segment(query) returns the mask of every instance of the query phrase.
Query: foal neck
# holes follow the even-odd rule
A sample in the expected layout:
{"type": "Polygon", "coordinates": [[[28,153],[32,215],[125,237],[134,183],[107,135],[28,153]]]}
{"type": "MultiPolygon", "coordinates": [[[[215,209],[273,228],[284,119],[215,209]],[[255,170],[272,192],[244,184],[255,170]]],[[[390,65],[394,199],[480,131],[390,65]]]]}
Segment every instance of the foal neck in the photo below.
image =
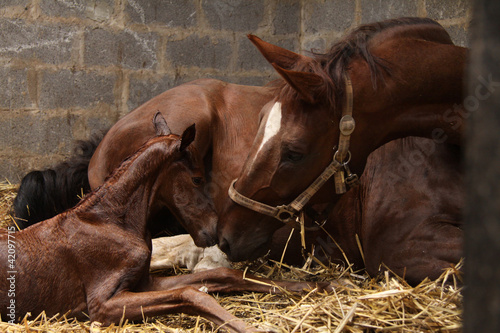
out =
{"type": "Polygon", "coordinates": [[[124,161],[110,176],[105,183],[79,205],[77,214],[85,220],[92,222],[114,223],[126,229],[131,229],[145,236],[147,232],[147,222],[149,218],[151,204],[155,199],[158,188],[155,184],[160,173],[169,164],[168,160],[173,158],[174,147],[179,147],[171,142],[179,137],[170,135],[154,138],[147,143],[136,153],[124,161]]]}

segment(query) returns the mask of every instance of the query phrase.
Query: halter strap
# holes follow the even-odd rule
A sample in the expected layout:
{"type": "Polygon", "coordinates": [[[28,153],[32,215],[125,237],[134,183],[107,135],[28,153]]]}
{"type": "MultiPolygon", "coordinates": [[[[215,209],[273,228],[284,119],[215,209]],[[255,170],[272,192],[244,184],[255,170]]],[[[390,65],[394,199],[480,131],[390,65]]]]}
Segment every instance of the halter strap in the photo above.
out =
{"type": "Polygon", "coordinates": [[[339,124],[340,134],[339,142],[339,146],[337,152],[339,161],[343,161],[347,157],[349,153],[350,137],[353,132],[355,128],[355,123],[354,119],[352,115],[353,103],[353,89],[351,80],[347,73],[344,76],[346,91],[346,102],[343,108],[342,117],[339,124]]]}
{"type": "Polygon", "coordinates": [[[354,130],[355,126],[355,122],[352,116],[353,100],[353,90],[351,81],[346,71],[344,76],[346,87],[346,103],[343,108],[342,117],[339,124],[340,134],[338,149],[334,153],[332,161],[310,186],[305,190],[293,201],[289,205],[272,206],[256,201],[241,194],[234,188],[237,179],[233,180],[229,188],[228,193],[229,197],[236,203],[244,207],[259,213],[273,217],[281,221],[286,224],[294,223],[299,223],[303,230],[303,218],[300,217],[300,213],[309,201],[332,176],[334,177],[336,193],[341,194],[346,192],[346,180],[344,176],[345,171],[348,175],[348,184],[355,184],[357,181],[357,175],[350,173],[348,166],[351,155],[349,150],[350,136],[354,130]]]}
{"type": "MultiPolygon", "coordinates": [[[[345,166],[345,171],[349,174],[346,176],[351,177],[356,176],[351,174],[347,167],[351,157],[349,149],[350,141],[350,137],[355,128],[355,122],[352,115],[353,103],[353,92],[352,83],[349,76],[347,72],[344,74],[346,101],[343,108],[342,117],[339,123],[340,135],[338,148],[334,155],[334,159],[345,166]]],[[[346,181],[344,172],[339,172],[334,176],[336,194],[342,194],[346,192],[346,181]]]]}
{"type": "Polygon", "coordinates": [[[240,194],[234,187],[237,179],[233,180],[228,191],[229,197],[235,202],[242,206],[252,210],[275,218],[285,223],[294,223],[297,218],[299,213],[309,201],[334,174],[344,166],[334,159],[314,182],[293,201],[289,205],[272,206],[256,201],[240,194]]]}

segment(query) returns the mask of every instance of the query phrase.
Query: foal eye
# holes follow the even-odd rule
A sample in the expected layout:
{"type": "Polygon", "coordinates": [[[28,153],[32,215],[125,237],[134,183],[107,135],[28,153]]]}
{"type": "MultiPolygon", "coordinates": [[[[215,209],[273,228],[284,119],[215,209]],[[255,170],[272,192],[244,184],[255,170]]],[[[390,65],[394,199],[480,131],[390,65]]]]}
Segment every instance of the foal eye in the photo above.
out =
{"type": "Polygon", "coordinates": [[[293,162],[297,162],[303,159],[304,155],[304,154],[292,151],[288,151],[285,156],[287,160],[293,162]]]}
{"type": "Polygon", "coordinates": [[[192,181],[195,186],[199,186],[203,184],[203,178],[201,177],[194,177],[193,176],[192,181]]]}

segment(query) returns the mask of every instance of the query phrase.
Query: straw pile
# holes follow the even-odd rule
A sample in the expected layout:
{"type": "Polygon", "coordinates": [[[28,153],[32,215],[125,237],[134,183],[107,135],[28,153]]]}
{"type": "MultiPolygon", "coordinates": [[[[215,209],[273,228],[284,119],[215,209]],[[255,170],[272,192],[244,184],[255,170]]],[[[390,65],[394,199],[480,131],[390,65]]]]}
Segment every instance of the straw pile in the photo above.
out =
{"type": "Polygon", "coordinates": [[[14,185],[7,181],[2,181],[4,182],[0,182],[0,227],[4,228],[11,224],[12,220],[9,214],[10,212],[12,203],[16,194],[16,191],[18,186],[14,185]]]}
{"type": "MultiPolygon", "coordinates": [[[[273,332],[454,332],[461,332],[462,300],[459,269],[463,263],[447,270],[437,281],[425,281],[415,287],[411,287],[403,280],[386,273],[376,278],[371,278],[361,272],[354,272],[348,267],[331,266],[315,267],[307,266],[299,268],[261,260],[237,267],[257,275],[274,279],[321,281],[335,281],[339,284],[332,293],[320,293],[315,290],[301,294],[272,295],[256,293],[248,293],[226,296],[215,296],[221,305],[236,316],[243,319],[250,325],[264,331],[273,332]]],[[[11,324],[0,321],[0,331],[5,332],[197,332],[215,332],[221,329],[202,318],[183,315],[173,315],[148,319],[143,323],[130,323],[126,321],[111,327],[100,327],[89,322],[81,322],[61,316],[48,318],[42,314],[36,318],[26,318],[21,324],[11,324]]],[[[0,183],[0,220],[3,226],[9,222],[8,212],[10,204],[15,194],[15,186],[7,183],[0,183]]],[[[188,273],[179,267],[159,273],[163,275],[188,273]]]]}

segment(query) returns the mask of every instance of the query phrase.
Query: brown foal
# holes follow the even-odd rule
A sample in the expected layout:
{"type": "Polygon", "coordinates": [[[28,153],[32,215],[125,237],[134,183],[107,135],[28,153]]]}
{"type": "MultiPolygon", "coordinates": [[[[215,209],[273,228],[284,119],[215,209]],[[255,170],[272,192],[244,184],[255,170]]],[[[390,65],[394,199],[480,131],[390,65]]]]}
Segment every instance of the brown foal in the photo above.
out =
{"type": "MultiPolygon", "coordinates": [[[[174,210],[177,218],[188,224],[214,216],[215,212],[210,204],[200,205],[201,197],[208,203],[209,199],[203,194],[199,182],[188,182],[189,178],[198,177],[199,163],[194,157],[194,148],[191,144],[195,136],[195,126],[188,127],[180,137],[171,133],[163,117],[158,112],[154,118],[154,125],[158,136],[150,140],[133,155],[121,164],[103,185],[89,195],[71,210],[18,232],[0,230],[0,266],[0,313],[3,320],[14,322],[29,312],[35,315],[44,311],[50,316],[69,312],[70,316],[86,319],[85,312],[91,320],[107,325],[118,322],[123,319],[138,320],[148,317],[180,312],[202,316],[233,331],[240,332],[249,330],[246,324],[223,309],[214,298],[198,290],[203,287],[210,292],[226,292],[249,291],[265,292],[274,291],[274,287],[245,280],[242,272],[229,269],[217,269],[189,275],[166,277],[151,276],[149,272],[151,249],[151,240],[147,227],[151,204],[155,199],[160,186],[170,186],[172,192],[170,208],[174,210]],[[198,198],[198,200],[183,200],[186,198],[198,198]]],[[[266,281],[273,285],[297,291],[316,286],[306,283],[276,282],[266,281]]]]}

